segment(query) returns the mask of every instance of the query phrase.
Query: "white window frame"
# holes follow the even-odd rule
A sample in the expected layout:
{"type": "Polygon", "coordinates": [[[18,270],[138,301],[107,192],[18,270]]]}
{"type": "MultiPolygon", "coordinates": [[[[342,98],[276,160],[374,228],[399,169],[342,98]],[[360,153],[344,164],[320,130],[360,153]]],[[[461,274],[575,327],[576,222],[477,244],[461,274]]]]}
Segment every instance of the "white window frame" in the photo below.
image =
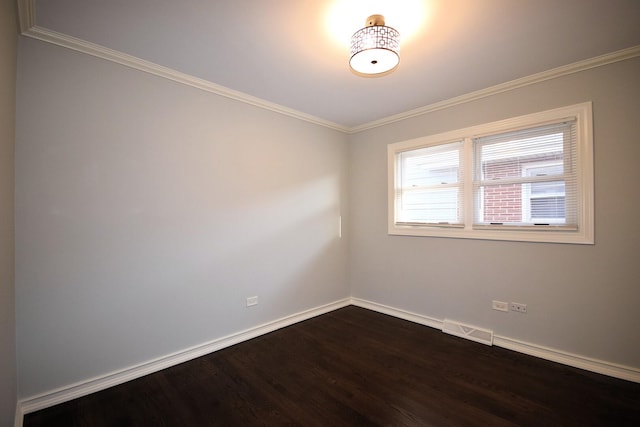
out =
{"type": "Polygon", "coordinates": [[[518,241],[584,244],[594,244],[594,187],[592,102],[583,103],[438,134],[396,143],[388,144],[388,234],[395,235],[439,237],[518,241]],[[473,138],[482,135],[495,134],[523,129],[561,121],[567,119],[576,120],[577,210],[577,228],[516,226],[512,227],[473,227],[474,200],[473,189],[473,165],[474,157],[473,138]],[[396,222],[396,179],[399,173],[396,160],[398,153],[447,143],[456,140],[464,140],[463,156],[464,162],[463,192],[464,202],[463,226],[457,227],[448,227],[435,224],[404,224],[396,222]]]}

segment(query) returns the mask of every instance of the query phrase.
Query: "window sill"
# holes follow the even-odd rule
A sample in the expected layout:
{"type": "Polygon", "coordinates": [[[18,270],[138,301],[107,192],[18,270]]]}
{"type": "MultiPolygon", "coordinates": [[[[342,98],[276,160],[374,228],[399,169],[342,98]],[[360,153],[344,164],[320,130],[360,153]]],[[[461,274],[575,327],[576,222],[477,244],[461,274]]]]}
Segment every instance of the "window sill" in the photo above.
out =
{"type": "Polygon", "coordinates": [[[430,237],[510,241],[579,244],[594,244],[593,233],[588,230],[581,230],[571,227],[545,226],[543,231],[538,226],[528,227],[498,226],[454,227],[448,227],[421,225],[389,224],[388,235],[430,237]]]}

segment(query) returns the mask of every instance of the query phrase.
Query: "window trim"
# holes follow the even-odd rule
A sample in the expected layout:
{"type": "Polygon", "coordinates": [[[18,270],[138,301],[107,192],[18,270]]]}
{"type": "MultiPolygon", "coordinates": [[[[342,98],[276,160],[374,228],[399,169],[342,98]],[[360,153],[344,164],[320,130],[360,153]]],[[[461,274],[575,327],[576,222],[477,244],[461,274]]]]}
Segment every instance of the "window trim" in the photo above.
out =
{"type": "Polygon", "coordinates": [[[592,102],[582,103],[447,132],[390,144],[388,148],[388,234],[393,235],[418,236],[518,241],[584,244],[594,244],[594,182],[593,147],[592,102]],[[473,145],[471,140],[480,136],[518,130],[557,122],[565,119],[576,120],[577,209],[578,227],[549,226],[545,228],[516,226],[473,226],[474,201],[473,196],[473,145]],[[397,224],[395,220],[396,200],[396,178],[398,174],[396,159],[398,153],[452,142],[458,140],[465,140],[464,149],[464,204],[463,227],[445,227],[434,224],[397,224]]]}

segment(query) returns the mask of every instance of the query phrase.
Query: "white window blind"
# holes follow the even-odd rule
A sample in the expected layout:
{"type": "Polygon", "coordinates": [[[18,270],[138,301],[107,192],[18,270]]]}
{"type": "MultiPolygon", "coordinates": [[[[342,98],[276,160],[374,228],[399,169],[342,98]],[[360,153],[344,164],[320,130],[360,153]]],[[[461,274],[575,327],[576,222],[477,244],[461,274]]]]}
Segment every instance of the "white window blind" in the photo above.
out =
{"type": "Polygon", "coordinates": [[[440,145],[403,152],[397,156],[398,166],[397,184],[395,197],[396,209],[396,223],[403,224],[428,224],[436,226],[458,226],[462,224],[463,202],[463,142],[459,141],[440,145]]]}
{"type": "Polygon", "coordinates": [[[474,226],[560,227],[577,228],[577,205],[576,120],[566,120],[561,122],[514,131],[474,138],[474,226]]]}

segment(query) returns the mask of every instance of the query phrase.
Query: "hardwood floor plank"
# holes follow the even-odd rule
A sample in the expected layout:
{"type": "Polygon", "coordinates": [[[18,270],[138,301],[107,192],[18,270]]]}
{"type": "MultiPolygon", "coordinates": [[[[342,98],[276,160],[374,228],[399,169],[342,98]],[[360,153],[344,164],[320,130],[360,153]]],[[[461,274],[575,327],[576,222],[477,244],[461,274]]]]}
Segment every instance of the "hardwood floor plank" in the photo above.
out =
{"type": "Polygon", "coordinates": [[[24,427],[55,426],[328,426],[640,426],[640,385],[588,372],[495,347],[487,346],[444,334],[437,330],[357,307],[350,306],[97,393],[27,415],[24,421],[24,427]]]}

